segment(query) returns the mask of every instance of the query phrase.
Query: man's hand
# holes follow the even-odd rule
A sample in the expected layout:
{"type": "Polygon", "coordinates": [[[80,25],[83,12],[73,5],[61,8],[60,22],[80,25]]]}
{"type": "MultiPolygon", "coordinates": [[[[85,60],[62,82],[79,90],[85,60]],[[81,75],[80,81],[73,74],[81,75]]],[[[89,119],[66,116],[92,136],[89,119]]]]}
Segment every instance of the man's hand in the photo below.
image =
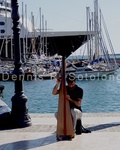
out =
{"type": "Polygon", "coordinates": [[[59,94],[59,89],[58,88],[61,82],[61,79],[57,77],[56,78],[56,84],[53,89],[52,94],[54,95],[59,94]]]}
{"type": "Polygon", "coordinates": [[[57,77],[56,78],[56,83],[60,84],[61,83],[61,79],[57,77]]]}
{"type": "Polygon", "coordinates": [[[71,99],[69,95],[66,95],[66,99],[70,101],[71,99]]]}
{"type": "Polygon", "coordinates": [[[75,100],[71,99],[70,95],[66,95],[66,99],[73,103],[75,105],[79,107],[81,106],[82,99],[79,98],[78,101],[73,101],[75,100]]]}

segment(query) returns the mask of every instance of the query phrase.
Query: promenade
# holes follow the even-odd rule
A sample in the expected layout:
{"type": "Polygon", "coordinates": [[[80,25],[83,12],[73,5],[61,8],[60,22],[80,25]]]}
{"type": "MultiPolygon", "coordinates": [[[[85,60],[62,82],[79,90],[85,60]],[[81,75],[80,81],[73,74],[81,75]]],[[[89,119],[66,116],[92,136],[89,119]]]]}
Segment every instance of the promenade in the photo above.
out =
{"type": "Polygon", "coordinates": [[[30,114],[32,121],[32,126],[24,128],[13,129],[9,130],[0,130],[0,150],[120,150],[120,113],[93,113],[87,114],[89,113],[83,113],[82,122],[83,122],[83,126],[91,130],[93,132],[89,133],[83,133],[80,135],[75,135],[75,138],[71,141],[56,141],[56,119],[54,118],[54,114],[30,114]]]}

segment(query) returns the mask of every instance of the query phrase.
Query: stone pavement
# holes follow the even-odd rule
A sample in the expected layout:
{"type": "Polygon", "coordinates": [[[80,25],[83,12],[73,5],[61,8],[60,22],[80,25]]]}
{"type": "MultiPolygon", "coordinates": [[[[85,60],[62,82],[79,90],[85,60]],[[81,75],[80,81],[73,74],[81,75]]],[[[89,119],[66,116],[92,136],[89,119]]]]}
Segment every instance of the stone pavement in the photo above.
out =
{"type": "Polygon", "coordinates": [[[80,135],[75,135],[75,139],[74,137],[72,141],[56,141],[56,132],[55,134],[56,128],[56,119],[54,118],[54,114],[30,114],[32,121],[32,126],[24,128],[13,129],[9,130],[0,130],[0,150],[69,150],[120,150],[120,113],[93,113],[87,114],[89,113],[83,113],[82,121],[84,127],[88,128],[93,132],[89,133],[83,133],[80,135]]]}

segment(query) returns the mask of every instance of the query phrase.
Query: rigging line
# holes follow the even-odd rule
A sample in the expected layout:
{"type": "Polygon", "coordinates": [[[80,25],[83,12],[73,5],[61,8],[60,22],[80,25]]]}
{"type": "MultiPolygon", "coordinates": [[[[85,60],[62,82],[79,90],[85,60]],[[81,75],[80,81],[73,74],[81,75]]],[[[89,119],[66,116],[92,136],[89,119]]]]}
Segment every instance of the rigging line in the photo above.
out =
{"type": "Polygon", "coordinates": [[[103,15],[102,14],[103,24],[105,27],[105,31],[107,32],[105,32],[107,37],[110,48],[113,55],[113,58],[116,65],[117,65],[115,52],[110,38],[107,28],[105,22],[103,15]]]}
{"type": "Polygon", "coordinates": [[[104,38],[100,33],[99,36],[99,40],[100,38],[99,43],[101,47],[101,51],[102,50],[104,55],[103,55],[107,64],[108,64],[109,67],[110,65],[109,60],[108,56],[109,56],[106,50],[107,49],[104,38]]]}
{"type": "Polygon", "coordinates": [[[105,32],[107,36],[111,49],[113,53],[114,54],[115,54],[113,46],[108,32],[104,18],[103,14],[101,13],[103,21],[103,26],[105,27],[105,31],[107,32],[105,32]]]}
{"type": "Polygon", "coordinates": [[[106,61],[110,67],[110,65],[108,55],[108,51],[107,46],[105,42],[104,35],[102,34],[102,29],[101,31],[98,23],[97,37],[99,40],[98,41],[101,47],[102,52],[103,50],[104,57],[106,60],[106,61]],[[99,32],[100,30],[101,32],[99,32]],[[106,50],[107,50],[107,51],[106,52],[106,50]]]}

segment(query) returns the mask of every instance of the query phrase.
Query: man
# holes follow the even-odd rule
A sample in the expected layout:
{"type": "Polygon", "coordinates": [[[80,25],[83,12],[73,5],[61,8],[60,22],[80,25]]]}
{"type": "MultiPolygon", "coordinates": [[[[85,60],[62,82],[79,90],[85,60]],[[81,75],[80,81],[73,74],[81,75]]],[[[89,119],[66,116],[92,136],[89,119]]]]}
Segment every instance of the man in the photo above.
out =
{"type": "MultiPolygon", "coordinates": [[[[77,120],[81,120],[82,114],[81,106],[82,102],[83,94],[83,89],[77,86],[76,83],[76,79],[74,74],[72,73],[68,74],[68,75],[66,79],[67,83],[66,89],[67,91],[66,99],[69,101],[71,113],[73,121],[74,130],[76,130],[76,128],[77,120]]],[[[58,78],[57,77],[56,84],[53,89],[52,94],[54,95],[59,94],[59,86],[61,82],[61,80],[62,79],[58,78]]],[[[57,119],[57,115],[56,113],[56,117],[57,119]]]]}

